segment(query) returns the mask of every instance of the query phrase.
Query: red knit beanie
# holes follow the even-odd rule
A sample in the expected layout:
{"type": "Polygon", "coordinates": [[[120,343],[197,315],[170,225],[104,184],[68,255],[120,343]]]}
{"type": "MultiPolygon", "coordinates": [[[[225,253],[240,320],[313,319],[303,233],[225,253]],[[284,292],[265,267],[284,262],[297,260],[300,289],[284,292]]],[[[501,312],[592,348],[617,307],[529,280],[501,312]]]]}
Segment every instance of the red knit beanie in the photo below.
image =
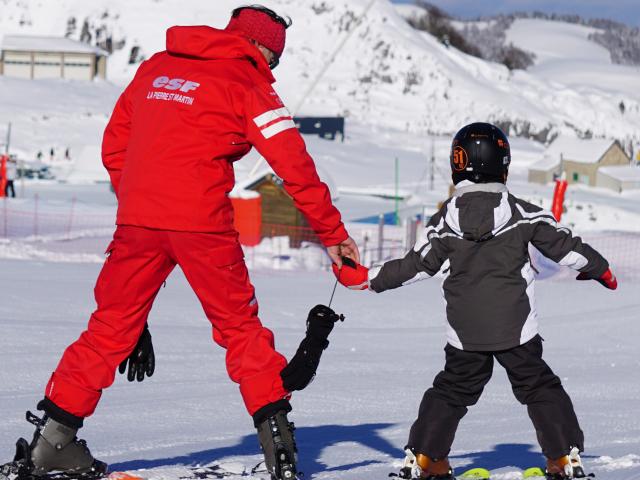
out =
{"type": "Polygon", "coordinates": [[[285,25],[281,23],[267,13],[258,9],[249,7],[240,9],[236,16],[232,16],[225,30],[233,32],[239,33],[257,42],[272,51],[278,58],[282,55],[285,45],[286,29],[285,25]]]}

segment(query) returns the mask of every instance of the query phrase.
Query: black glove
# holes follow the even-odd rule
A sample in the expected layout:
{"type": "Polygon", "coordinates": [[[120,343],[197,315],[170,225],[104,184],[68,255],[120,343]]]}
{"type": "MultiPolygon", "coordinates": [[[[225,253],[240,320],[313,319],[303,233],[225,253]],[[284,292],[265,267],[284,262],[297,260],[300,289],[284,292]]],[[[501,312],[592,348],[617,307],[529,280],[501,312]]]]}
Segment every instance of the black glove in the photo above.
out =
{"type": "Polygon", "coordinates": [[[332,309],[323,305],[317,305],[308,314],[306,336],[302,341],[294,356],[286,367],[280,373],[284,387],[287,391],[302,390],[312,381],[315,376],[323,350],[329,345],[328,337],[333,328],[336,321],[343,321],[345,316],[336,314],[332,309]]]}
{"type": "Polygon", "coordinates": [[[138,383],[144,380],[146,374],[149,378],[153,375],[155,368],[155,358],[151,336],[147,323],[134,349],[128,357],[119,365],[119,373],[124,374],[127,369],[127,362],[129,363],[127,377],[128,381],[132,382],[137,379],[138,383]]]}

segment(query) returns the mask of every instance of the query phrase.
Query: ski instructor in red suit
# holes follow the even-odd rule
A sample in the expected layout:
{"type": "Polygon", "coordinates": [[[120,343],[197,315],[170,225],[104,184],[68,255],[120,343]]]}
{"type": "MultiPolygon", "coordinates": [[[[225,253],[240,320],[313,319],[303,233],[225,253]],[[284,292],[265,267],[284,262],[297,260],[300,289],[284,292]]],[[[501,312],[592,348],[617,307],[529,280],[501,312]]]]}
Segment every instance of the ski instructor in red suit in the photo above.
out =
{"type": "Polygon", "coordinates": [[[290,444],[290,462],[295,468],[293,434],[286,417],[290,396],[279,374],[288,362],[274,348],[274,336],[258,319],[258,305],[233,224],[234,213],[228,194],[235,184],[233,164],[255,147],[284,182],[284,186],[328,250],[331,260],[341,266],[341,254],[359,262],[358,248],[345,229],[339,212],[332,204],[328,187],[322,183],[290,114],[272,87],[274,69],[283,51],[288,21],[266,8],[257,5],[235,9],[224,31],[206,26],[175,26],[167,30],[166,51],[157,53],[139,67],[135,77],[118,100],[103,137],[102,158],[118,200],[117,227],[95,289],[97,308],[80,338],[66,349],[46,388],[45,397],[37,407],[45,412],[44,419],[30,418],[37,427],[33,442],[23,446],[35,476],[54,471],[100,475],[105,468],[75,436],[84,419],[93,413],[104,389],[112,385],[117,367],[131,354],[145,329],[146,320],[159,289],[177,264],[181,267],[213,327],[213,340],[225,349],[228,374],[238,384],[248,412],[252,414],[272,478],[292,478],[291,471],[273,465],[274,442],[263,430],[279,429],[279,441],[290,444]]]}

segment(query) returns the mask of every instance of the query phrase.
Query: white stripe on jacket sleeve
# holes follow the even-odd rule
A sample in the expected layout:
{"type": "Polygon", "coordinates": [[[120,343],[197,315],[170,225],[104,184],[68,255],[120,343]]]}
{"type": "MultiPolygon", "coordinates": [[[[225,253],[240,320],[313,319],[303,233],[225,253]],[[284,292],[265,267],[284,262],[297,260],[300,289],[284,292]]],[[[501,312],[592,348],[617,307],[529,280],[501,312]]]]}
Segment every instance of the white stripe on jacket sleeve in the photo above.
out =
{"type": "Polygon", "coordinates": [[[282,108],[271,110],[263,113],[255,117],[253,120],[257,127],[261,128],[270,123],[278,119],[283,118],[290,118],[292,115],[286,107],[282,107],[282,108]]]}
{"type": "Polygon", "coordinates": [[[290,119],[284,119],[273,124],[266,128],[261,129],[261,132],[266,139],[268,139],[281,132],[292,128],[296,128],[295,123],[290,119]]]}

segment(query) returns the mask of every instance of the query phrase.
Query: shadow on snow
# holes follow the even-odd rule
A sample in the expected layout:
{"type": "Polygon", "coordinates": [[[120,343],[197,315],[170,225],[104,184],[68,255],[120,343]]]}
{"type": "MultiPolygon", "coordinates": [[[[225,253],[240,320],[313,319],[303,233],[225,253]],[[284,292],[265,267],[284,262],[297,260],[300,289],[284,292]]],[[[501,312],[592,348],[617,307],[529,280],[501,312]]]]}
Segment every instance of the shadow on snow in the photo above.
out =
{"type": "MultiPolygon", "coordinates": [[[[342,425],[327,425],[311,427],[303,427],[296,429],[297,444],[301,453],[299,467],[308,477],[317,472],[347,471],[355,468],[372,465],[390,465],[391,461],[404,458],[404,452],[381,436],[381,431],[394,425],[389,423],[377,423],[348,426],[342,425]],[[341,443],[355,443],[362,447],[368,448],[376,452],[368,452],[358,461],[335,466],[327,467],[320,459],[325,448],[335,446],[341,443]]],[[[537,466],[544,467],[544,458],[536,446],[529,444],[497,444],[491,450],[449,456],[454,467],[463,459],[465,464],[456,468],[459,472],[478,467],[494,470],[506,467],[515,467],[521,469],[537,466]]],[[[238,444],[195,452],[180,456],[149,460],[133,460],[110,465],[110,471],[146,469],[179,465],[184,466],[206,465],[217,462],[229,457],[248,456],[255,456],[260,454],[256,434],[243,436],[238,444]]],[[[345,444],[344,448],[353,448],[345,444]]],[[[591,458],[583,454],[583,458],[591,458]]],[[[247,465],[248,469],[254,465],[247,465]]]]}
{"type": "MultiPolygon", "coordinates": [[[[305,472],[307,476],[317,472],[340,471],[345,471],[364,466],[389,463],[390,459],[381,459],[379,454],[369,454],[359,461],[336,466],[328,467],[319,460],[324,449],[345,442],[355,443],[397,460],[404,456],[403,452],[381,436],[380,432],[394,424],[386,423],[368,424],[347,426],[343,425],[326,425],[311,427],[301,427],[296,429],[296,437],[298,448],[300,452],[299,470],[305,472]]],[[[211,449],[174,457],[150,460],[133,460],[110,465],[110,471],[116,471],[146,469],[179,465],[192,466],[214,463],[228,457],[256,455],[260,453],[257,436],[253,434],[245,436],[235,445],[211,449]]],[[[248,469],[253,465],[247,465],[248,469]]]]}
{"type": "Polygon", "coordinates": [[[538,448],[539,447],[529,444],[496,444],[491,451],[474,452],[449,456],[455,468],[456,460],[466,460],[471,462],[466,465],[456,470],[465,470],[473,468],[483,468],[491,470],[512,466],[522,469],[538,466],[544,466],[544,458],[538,448]]]}
{"type": "MultiPolygon", "coordinates": [[[[474,452],[470,453],[450,456],[454,468],[457,460],[466,460],[471,462],[462,467],[456,469],[460,472],[472,468],[484,468],[489,470],[493,470],[508,467],[516,467],[520,469],[524,469],[532,467],[539,467],[543,468],[545,464],[545,459],[538,447],[530,444],[516,444],[496,444],[491,451],[474,452]]],[[[594,458],[597,456],[581,454],[581,458],[594,458]]]]}

